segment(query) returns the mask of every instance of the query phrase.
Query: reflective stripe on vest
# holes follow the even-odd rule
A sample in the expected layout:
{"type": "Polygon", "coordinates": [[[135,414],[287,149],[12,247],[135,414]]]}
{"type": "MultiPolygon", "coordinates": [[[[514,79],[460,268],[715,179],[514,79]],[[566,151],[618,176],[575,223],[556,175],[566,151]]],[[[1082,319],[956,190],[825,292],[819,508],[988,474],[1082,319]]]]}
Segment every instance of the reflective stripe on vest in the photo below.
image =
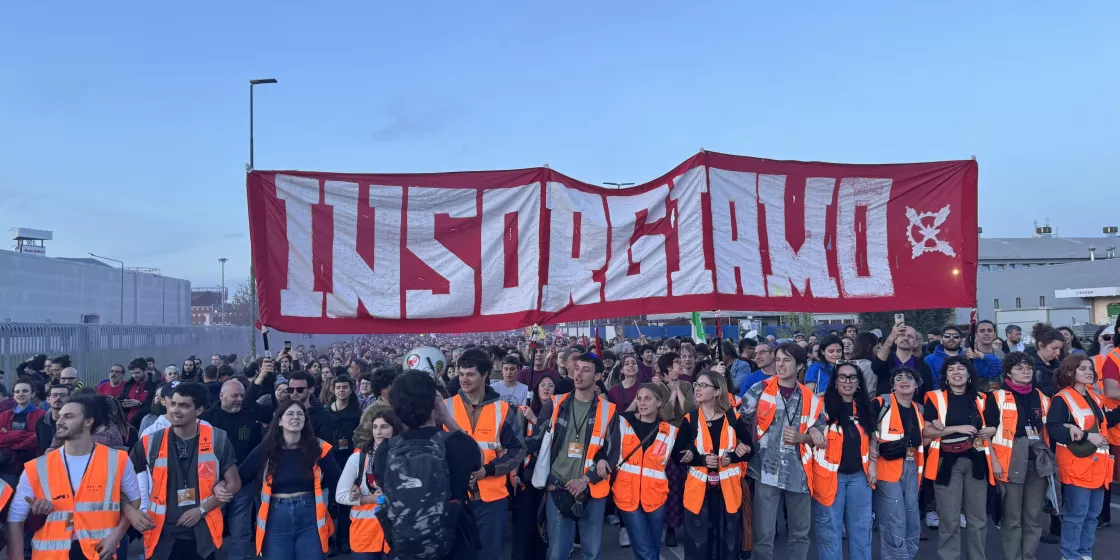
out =
{"type": "MultiPolygon", "coordinates": [[[[1107,448],[1098,448],[1091,456],[1082,458],[1075,456],[1065,444],[1058,443],[1055,450],[1060,480],[1063,484],[1068,484],[1083,488],[1101,488],[1112,478],[1114,461],[1107,448]]],[[[1076,426],[1087,434],[1097,425],[1096,416],[1084,396],[1071,387],[1067,387],[1058,393],[1055,398],[1062,398],[1066,403],[1076,426]]],[[[1107,421],[1102,421],[1097,430],[1102,431],[1107,430],[1107,421]]],[[[1087,396],[1097,402],[1097,397],[1090,392],[1087,396]]]]}
{"type": "MultiPolygon", "coordinates": [[[[941,438],[936,438],[930,443],[925,460],[925,478],[929,480],[936,480],[941,462],[940,454],[941,438]]],[[[942,389],[927,393],[927,397],[938,413],[938,419],[942,424],[946,424],[947,410],[947,390],[942,389]]],[[[988,464],[988,475],[989,485],[995,485],[991,464],[992,459],[990,442],[985,440],[977,449],[985,455],[985,459],[988,464]]],[[[984,393],[978,393],[975,401],[975,405],[981,420],[981,429],[987,427],[984,418],[984,412],[986,405],[986,398],[984,393]]]]}
{"type": "MultiPolygon", "coordinates": [[[[996,479],[1007,483],[1015,436],[1018,427],[1019,413],[1016,401],[1010,391],[1002,389],[994,392],[993,396],[996,404],[1000,411],[1000,423],[991,442],[994,461],[998,462],[1001,467],[1001,473],[996,479]]],[[[1040,399],[1042,423],[1042,432],[1041,436],[1048,444],[1049,438],[1046,423],[1050,401],[1041,391],[1035,389],[1040,399]]]]}
{"type": "MultiPolygon", "coordinates": [[[[445,400],[445,405],[459,426],[476,441],[482,452],[482,465],[488,464],[497,458],[497,451],[501,446],[500,435],[502,426],[508,411],[508,404],[500,400],[485,405],[479,410],[477,422],[473,426],[461,394],[445,400]]],[[[480,497],[483,502],[494,502],[508,497],[509,493],[506,484],[507,476],[488,476],[477,482],[480,497]]]]}
{"type": "Polygon", "coordinates": [[[640,504],[644,512],[651,512],[664,505],[668,498],[669,490],[665,469],[679,429],[666,422],[661,422],[656,426],[657,434],[646,449],[635,449],[643,443],[625,417],[620,417],[618,423],[620,438],[620,450],[618,472],[611,489],[616,506],[621,510],[627,512],[635,512],[640,504]]]}
{"type": "MultiPolygon", "coordinates": [[[[323,473],[317,462],[313,470],[314,480],[314,498],[316,518],[316,525],[322,550],[325,554],[329,550],[328,541],[330,536],[334,531],[333,521],[327,513],[326,502],[323,492],[323,473]]],[[[264,540],[272,491],[272,481],[271,476],[266,476],[262,484],[261,504],[257,514],[256,550],[258,555],[262,554],[264,540]]],[[[333,446],[322,440],[318,440],[320,448],[320,460],[330,452],[333,446]]],[[[268,472],[268,464],[266,460],[264,472],[268,472]]]]}
{"type": "MultiPolygon", "coordinates": [[[[384,532],[375,514],[377,503],[371,504],[360,504],[351,507],[350,514],[351,523],[349,538],[350,547],[353,552],[372,553],[388,553],[390,549],[384,537],[384,532]]],[[[369,489],[364,476],[374,458],[374,453],[368,453],[366,457],[366,464],[358,464],[358,484],[369,489]]],[[[360,459],[362,450],[358,449],[353,452],[360,459]]]]}
{"type": "MultiPolygon", "coordinates": [[[[823,506],[831,506],[835,500],[838,484],[838,471],[842,458],[844,443],[844,431],[838,421],[829,425],[826,435],[827,444],[822,448],[814,448],[813,453],[812,475],[814,479],[813,486],[813,498],[823,506]]],[[[858,412],[853,401],[852,405],[853,413],[857,420],[855,424],[860,438],[860,445],[861,461],[865,476],[869,477],[868,469],[869,465],[869,444],[867,435],[858,421],[858,412]]]]}
{"type": "MultiPolygon", "coordinates": [[[[591,436],[584,450],[584,474],[595,468],[595,457],[602,446],[609,423],[615,412],[615,405],[606,400],[604,396],[598,395],[591,405],[597,409],[591,436]]],[[[611,490],[609,480],[605,479],[590,485],[590,495],[594,498],[602,498],[607,496],[611,490]]],[[[551,428],[555,431],[561,405],[571,393],[553,396],[553,406],[551,428]]],[[[584,430],[586,426],[578,426],[574,429],[584,430]]],[[[572,429],[573,425],[567,428],[572,429]]]]}
{"type": "MultiPolygon", "coordinates": [[[[905,427],[902,422],[900,408],[895,395],[891,392],[889,404],[882,396],[876,398],[881,407],[887,407],[887,413],[879,420],[878,429],[878,438],[881,443],[899,442],[905,438],[905,427]]],[[[877,479],[882,482],[898,483],[901,479],[906,459],[888,460],[880,455],[876,461],[877,469],[877,479]]],[[[914,459],[917,472],[917,480],[919,489],[922,483],[925,461],[924,448],[920,445],[915,448],[915,455],[914,459]]],[[[915,414],[918,424],[919,436],[922,430],[922,422],[921,413],[913,402],[911,406],[915,414]]]]}
{"type": "MultiPolygon", "coordinates": [[[[723,424],[717,449],[707,428],[707,420],[702,410],[698,408],[695,412],[697,417],[696,425],[695,447],[699,456],[715,453],[720,457],[734,450],[738,443],[736,435],[725,414],[719,421],[723,424]]],[[[724,498],[725,508],[728,513],[734,513],[740,509],[742,501],[742,489],[741,485],[742,463],[730,463],[725,467],[721,465],[718,469],[719,484],[724,498]]],[[[690,466],[684,489],[684,505],[687,510],[698,515],[702,508],[708,484],[708,468],[690,466]]],[[[690,421],[692,412],[685,416],[685,422],[690,421]]]]}
{"type": "MultiPolygon", "coordinates": [[[[776,374],[761,382],[765,384],[757,406],[756,417],[756,440],[761,441],[772,423],[776,413],[779,388],[776,374]]],[[[821,401],[804,385],[797,383],[796,390],[800,392],[801,414],[798,429],[800,434],[805,434],[810,426],[816,422],[820,415],[821,401]]],[[[813,489],[812,462],[813,454],[812,447],[802,442],[799,446],[801,463],[806,476],[807,485],[810,495],[813,489]]]]}
{"type": "MultiPolygon", "coordinates": [[[[169,435],[172,428],[168,427],[163,430],[149,434],[141,440],[146,458],[151,457],[152,445],[158,445],[156,459],[150,467],[152,482],[149,508],[155,527],[143,534],[146,558],[153,558],[165,523],[168,496],[179,489],[169,489],[168,464],[168,445],[169,435]]],[[[214,428],[209,424],[199,422],[197,437],[197,471],[196,506],[200,506],[213,495],[213,487],[220,482],[220,464],[214,449],[214,428]]],[[[207,512],[203,519],[216,548],[222,547],[224,522],[223,515],[220,507],[207,512]]]]}
{"type": "Polygon", "coordinates": [[[77,541],[86,557],[95,559],[99,556],[96,549],[101,540],[110,535],[120,521],[120,490],[126,458],[126,452],[95,444],[76,496],[71,490],[71,484],[62,448],[26,463],[25,472],[35,498],[51,501],[54,509],[46,518],[44,524],[32,537],[32,559],[37,560],[68,560],[72,541],[77,541]]]}

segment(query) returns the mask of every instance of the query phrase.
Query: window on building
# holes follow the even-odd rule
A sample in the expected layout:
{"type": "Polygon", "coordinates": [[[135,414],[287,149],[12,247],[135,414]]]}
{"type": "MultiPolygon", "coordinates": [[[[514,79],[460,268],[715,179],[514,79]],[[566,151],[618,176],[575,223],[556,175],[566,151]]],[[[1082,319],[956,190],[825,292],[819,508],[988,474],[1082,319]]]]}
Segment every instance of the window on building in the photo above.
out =
{"type": "Polygon", "coordinates": [[[981,265],[980,269],[982,272],[986,272],[990,270],[990,265],[984,264],[986,265],[981,265]]]}
{"type": "Polygon", "coordinates": [[[1003,264],[999,264],[998,266],[997,264],[997,270],[1005,270],[1006,268],[1007,267],[1003,264]]]}
{"type": "Polygon", "coordinates": [[[1009,267],[1009,269],[1013,270],[1017,268],[1017,265],[1015,264],[1010,264],[1009,267]]]}
{"type": "Polygon", "coordinates": [[[1022,307],[1021,302],[1021,298],[1017,297],[1015,299],[1015,308],[1017,308],[1017,309],[1022,307]]]}
{"type": "Polygon", "coordinates": [[[994,309],[999,309],[1000,307],[998,298],[994,299],[994,309]]]}
{"type": "Polygon", "coordinates": [[[1039,306],[1041,307],[1045,307],[1046,305],[1046,300],[1045,296],[1039,296],[1039,306]]]}
{"type": "Polygon", "coordinates": [[[1030,263],[1026,263],[1021,266],[1024,268],[1030,268],[1032,265],[1030,263]]]}

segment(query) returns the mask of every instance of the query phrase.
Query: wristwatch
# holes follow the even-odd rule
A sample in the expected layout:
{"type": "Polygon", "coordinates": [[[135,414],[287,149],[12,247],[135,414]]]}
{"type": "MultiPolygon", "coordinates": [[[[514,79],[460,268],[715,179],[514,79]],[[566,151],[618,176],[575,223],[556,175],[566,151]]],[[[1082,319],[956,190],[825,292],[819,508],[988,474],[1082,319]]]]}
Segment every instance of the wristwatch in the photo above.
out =
{"type": "Polygon", "coordinates": [[[198,509],[200,510],[201,516],[205,516],[207,514],[207,510],[206,510],[204,505],[202,504],[200,504],[198,509]]]}

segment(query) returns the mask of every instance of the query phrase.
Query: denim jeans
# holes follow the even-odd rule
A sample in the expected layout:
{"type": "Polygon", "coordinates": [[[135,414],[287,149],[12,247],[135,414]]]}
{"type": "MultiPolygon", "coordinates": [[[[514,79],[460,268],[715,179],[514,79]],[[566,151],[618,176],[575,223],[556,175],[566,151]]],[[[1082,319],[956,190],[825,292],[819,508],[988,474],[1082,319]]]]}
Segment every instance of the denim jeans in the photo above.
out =
{"type": "MultiPolygon", "coordinates": [[[[606,498],[590,498],[585,505],[583,517],[578,521],[581,544],[581,560],[602,560],[602,533],[606,498]]],[[[550,495],[546,500],[546,511],[549,539],[549,560],[567,560],[573,547],[577,522],[561,515],[550,495]]]]}
{"type": "Polygon", "coordinates": [[[253,539],[254,510],[253,506],[254,498],[259,491],[248,484],[240,490],[231,500],[225,509],[224,516],[225,524],[229,531],[229,538],[225,540],[225,548],[228,560],[250,560],[256,556],[255,545],[253,539]]]}
{"type": "Polygon", "coordinates": [[[1089,489],[1063,483],[1062,516],[1060,549],[1063,558],[1078,560],[1083,557],[1091,557],[1095,539],[1095,532],[1097,528],[1096,516],[1100,512],[1105,495],[1104,488],[1089,489]]]}
{"type": "Polygon", "coordinates": [[[819,560],[843,560],[843,528],[847,526],[849,560],[871,560],[872,506],[872,490],[864,473],[861,471],[853,474],[838,474],[835,501],[831,506],[824,506],[817,502],[813,501],[813,518],[816,529],[818,556],[819,560]]]}
{"type": "Polygon", "coordinates": [[[290,498],[282,498],[272,497],[269,508],[263,545],[263,556],[271,560],[321,560],[326,557],[320,542],[317,526],[314,495],[304,494],[290,498]]]}
{"type": "Polygon", "coordinates": [[[493,502],[471,501],[469,506],[475,518],[481,547],[479,551],[479,558],[502,558],[509,520],[508,513],[508,500],[504,498],[493,502]]]}
{"type": "Polygon", "coordinates": [[[618,511],[628,533],[630,539],[632,550],[635,560],[659,560],[662,530],[664,525],[666,509],[665,504],[651,512],[645,512],[640,504],[634,512],[618,511]]]}
{"type": "Polygon", "coordinates": [[[918,554],[920,534],[918,483],[917,467],[913,459],[904,459],[903,471],[899,481],[894,483],[878,481],[874,492],[876,517],[879,522],[882,558],[886,560],[899,559],[911,560],[918,554]]]}

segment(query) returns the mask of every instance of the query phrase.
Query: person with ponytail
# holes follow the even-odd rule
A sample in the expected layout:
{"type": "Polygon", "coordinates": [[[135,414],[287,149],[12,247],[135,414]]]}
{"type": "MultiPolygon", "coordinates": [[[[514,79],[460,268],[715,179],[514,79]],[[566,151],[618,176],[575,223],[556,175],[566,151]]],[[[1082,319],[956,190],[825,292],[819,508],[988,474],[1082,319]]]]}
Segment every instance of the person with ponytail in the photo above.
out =
{"type": "Polygon", "coordinates": [[[1048,396],[1053,396],[1058,390],[1054,384],[1055,375],[1062,359],[1064,347],[1066,343],[1064,336],[1060,331],[1045,323],[1036,323],[1032,329],[1032,335],[1035,342],[1034,348],[1028,348],[1026,352],[1034,361],[1035,374],[1034,385],[1048,396]]]}
{"type": "Polygon", "coordinates": [[[349,544],[355,560],[384,560],[389,557],[390,549],[379,521],[374,514],[382,494],[373,477],[373,460],[376,450],[381,444],[404,431],[404,426],[392,410],[379,410],[371,416],[367,429],[371,436],[368,440],[355,444],[360,446],[346,460],[335,494],[336,503],[349,508],[350,521],[349,532],[349,544]]]}

